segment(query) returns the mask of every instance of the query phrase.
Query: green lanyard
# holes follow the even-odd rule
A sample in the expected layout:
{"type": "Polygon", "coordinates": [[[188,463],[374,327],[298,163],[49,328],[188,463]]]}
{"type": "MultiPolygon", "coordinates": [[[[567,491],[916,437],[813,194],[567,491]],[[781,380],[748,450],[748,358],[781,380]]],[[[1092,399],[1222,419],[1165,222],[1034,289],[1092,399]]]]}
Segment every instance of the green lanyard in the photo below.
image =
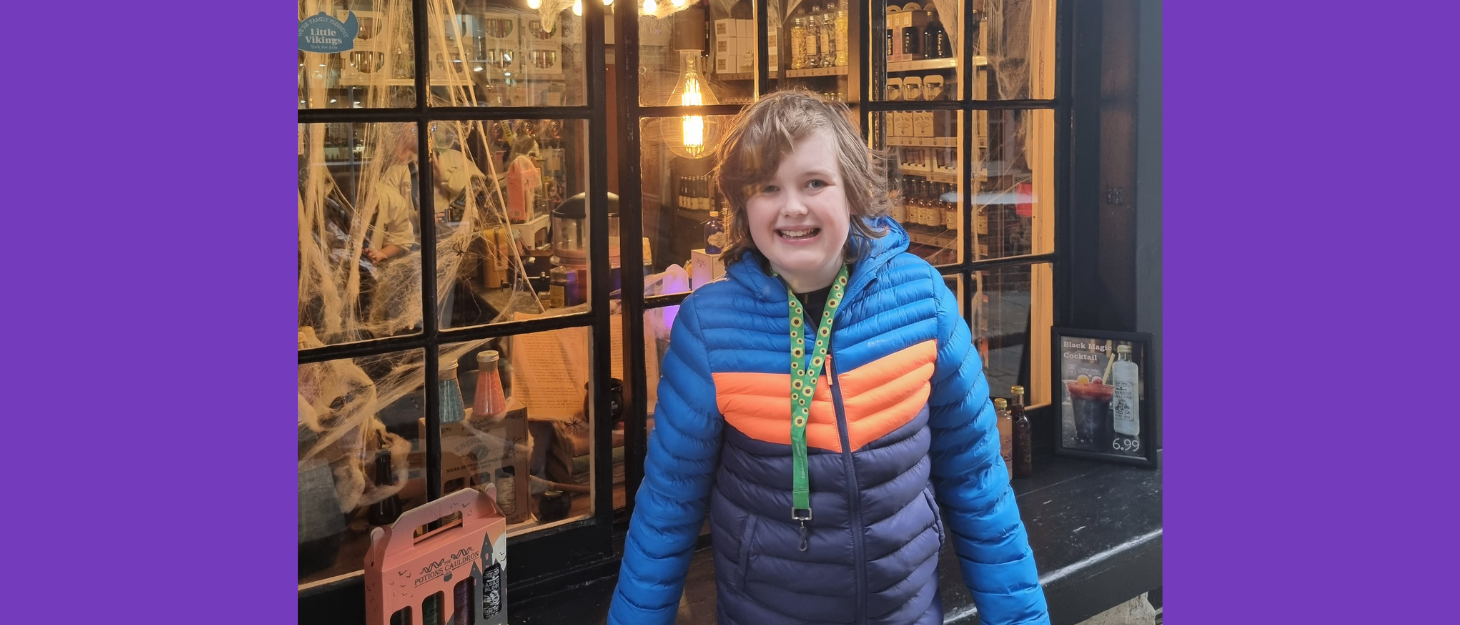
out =
{"type": "Polygon", "coordinates": [[[843,265],[834,281],[818,328],[813,355],[809,367],[805,366],[805,332],[804,311],[794,292],[787,288],[790,311],[791,353],[791,406],[792,410],[791,441],[793,460],[793,498],[792,521],[800,521],[801,531],[800,551],[807,549],[806,522],[812,519],[809,497],[806,433],[809,412],[823,364],[829,362],[828,351],[834,315],[843,297],[848,280],[848,267],[843,265]]]}

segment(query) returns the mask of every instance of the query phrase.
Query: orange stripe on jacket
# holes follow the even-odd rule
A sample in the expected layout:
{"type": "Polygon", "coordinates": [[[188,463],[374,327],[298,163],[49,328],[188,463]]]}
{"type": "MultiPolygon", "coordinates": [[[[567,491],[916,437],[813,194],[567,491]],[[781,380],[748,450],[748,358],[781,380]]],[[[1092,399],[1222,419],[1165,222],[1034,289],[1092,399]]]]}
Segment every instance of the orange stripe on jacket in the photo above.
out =
{"type": "MultiPolygon", "coordinates": [[[[930,383],[936,359],[936,341],[928,340],[849,371],[838,371],[837,382],[841,387],[852,449],[856,450],[909,422],[924,406],[930,394],[930,383]]],[[[790,445],[790,374],[720,372],[713,374],[719,408],[727,423],[748,436],[766,442],[790,445]]],[[[824,371],[813,398],[806,432],[808,446],[835,452],[842,451],[830,389],[824,371]]]]}

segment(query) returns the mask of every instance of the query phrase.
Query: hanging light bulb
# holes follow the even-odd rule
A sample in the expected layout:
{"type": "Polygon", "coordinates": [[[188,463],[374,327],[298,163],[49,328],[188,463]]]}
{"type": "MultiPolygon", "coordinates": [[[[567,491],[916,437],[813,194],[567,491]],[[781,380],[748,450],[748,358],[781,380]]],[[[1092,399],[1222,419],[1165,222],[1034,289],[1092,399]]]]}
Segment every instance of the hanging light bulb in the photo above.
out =
{"type": "Polygon", "coordinates": [[[575,1],[572,7],[572,11],[575,16],[582,16],[583,9],[583,5],[582,0],[575,0],[575,1]]]}
{"type": "Polygon", "coordinates": [[[657,9],[657,3],[653,0],[645,0],[643,6],[643,14],[650,15],[654,13],[657,9]]]}
{"type": "Polygon", "coordinates": [[[686,5],[687,0],[670,0],[675,8],[680,8],[686,5]]]}
{"type": "Polygon", "coordinates": [[[605,6],[611,6],[613,2],[613,0],[603,0],[604,7],[605,6]]]}
{"type": "Polygon", "coordinates": [[[536,10],[540,8],[541,4],[541,0],[527,0],[527,6],[531,9],[536,10]]]}
{"type": "MultiPolygon", "coordinates": [[[[683,115],[677,125],[671,120],[664,120],[665,138],[671,151],[686,158],[700,158],[707,155],[720,125],[712,119],[707,121],[703,115],[683,115]]],[[[699,50],[680,50],[685,70],[670,95],[668,106],[705,106],[719,104],[716,96],[698,72],[699,50]]]]}

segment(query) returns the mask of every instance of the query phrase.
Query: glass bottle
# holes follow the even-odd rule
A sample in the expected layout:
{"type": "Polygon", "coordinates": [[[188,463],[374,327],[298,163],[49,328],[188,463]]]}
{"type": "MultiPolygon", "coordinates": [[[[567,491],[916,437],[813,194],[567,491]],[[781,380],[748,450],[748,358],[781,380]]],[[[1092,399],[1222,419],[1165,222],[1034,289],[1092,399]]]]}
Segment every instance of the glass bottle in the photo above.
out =
{"type": "Polygon", "coordinates": [[[495,470],[495,480],[498,506],[504,515],[510,515],[515,514],[517,501],[515,467],[505,466],[495,470]]]}
{"type": "Polygon", "coordinates": [[[924,29],[923,38],[923,51],[925,58],[934,59],[952,57],[951,51],[946,30],[940,20],[934,4],[930,1],[927,6],[927,23],[924,29]]]}
{"type": "Polygon", "coordinates": [[[805,50],[806,29],[801,15],[801,10],[798,10],[798,15],[793,17],[790,37],[791,49],[790,53],[791,57],[791,69],[802,70],[805,66],[806,48],[805,50]]]}
{"type": "Polygon", "coordinates": [[[1012,401],[1010,408],[1011,417],[1013,422],[1013,437],[1014,477],[1028,477],[1033,474],[1032,451],[1032,427],[1024,409],[1023,400],[1024,390],[1022,386],[1016,385],[1011,387],[1012,401]]]}
{"type": "MultiPolygon", "coordinates": [[[[373,504],[370,510],[370,524],[377,526],[383,526],[393,523],[400,515],[400,504],[398,496],[393,494],[373,504]]],[[[375,488],[383,488],[395,485],[394,474],[391,464],[391,451],[386,448],[381,448],[375,453],[374,484],[375,488]]]]}
{"type": "Polygon", "coordinates": [[[1013,422],[1007,408],[1007,401],[1002,398],[993,399],[996,410],[997,425],[1000,441],[1000,454],[1006,467],[1007,472],[1011,478],[1013,474],[1013,422]]]}
{"type": "Polygon", "coordinates": [[[848,63],[848,14],[846,0],[838,0],[835,22],[835,67],[845,67],[848,63]]]}
{"type": "Polygon", "coordinates": [[[507,404],[501,381],[499,369],[500,353],[494,350],[485,350],[477,354],[477,379],[473,407],[473,419],[490,419],[494,421],[506,412],[507,404]]]}
{"type": "Polygon", "coordinates": [[[820,66],[824,68],[835,67],[838,51],[836,45],[837,40],[836,17],[836,11],[832,5],[828,4],[823,6],[821,17],[820,38],[820,66]]]}
{"type": "Polygon", "coordinates": [[[918,60],[923,58],[921,51],[921,45],[922,39],[920,31],[915,25],[909,24],[902,29],[902,50],[904,57],[908,60],[918,60]]]}
{"type": "Polygon", "coordinates": [[[723,251],[723,246],[725,238],[724,231],[724,225],[718,210],[711,210],[709,214],[709,219],[704,223],[705,241],[705,250],[707,254],[721,254],[723,251]]]}
{"type": "Polygon", "coordinates": [[[442,424],[462,422],[465,418],[465,407],[458,379],[457,364],[453,362],[441,368],[439,384],[439,420],[442,424]]]}
{"type": "Polygon", "coordinates": [[[803,66],[807,68],[818,68],[820,64],[820,6],[812,6],[806,17],[805,57],[803,66]]]}
{"type": "Polygon", "coordinates": [[[1114,389],[1112,404],[1115,431],[1123,436],[1134,437],[1139,436],[1140,428],[1138,402],[1139,368],[1131,359],[1131,345],[1123,344],[1116,348],[1117,360],[1112,366],[1112,377],[1114,389]]]}

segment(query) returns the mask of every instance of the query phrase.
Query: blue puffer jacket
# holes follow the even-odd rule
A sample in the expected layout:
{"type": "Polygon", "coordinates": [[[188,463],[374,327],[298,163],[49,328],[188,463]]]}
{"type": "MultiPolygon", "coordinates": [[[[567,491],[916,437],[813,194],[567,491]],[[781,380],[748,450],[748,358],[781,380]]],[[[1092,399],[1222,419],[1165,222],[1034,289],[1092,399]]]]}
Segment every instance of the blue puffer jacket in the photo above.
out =
{"type": "Polygon", "coordinates": [[[754,252],[728,269],[728,278],[704,286],[684,301],[672,330],[642,484],[638,493],[608,622],[626,625],[670,624],[675,619],[692,550],[708,507],[711,521],[720,623],[758,625],[781,623],[931,624],[943,622],[937,575],[938,551],[951,539],[984,625],[1048,623],[1044,597],[1004,466],[988,386],[955,299],[935,269],[906,251],[907,234],[885,218],[875,224],[891,233],[865,243],[836,316],[831,340],[829,377],[818,384],[807,428],[809,480],[813,513],[807,551],[799,551],[799,525],[791,520],[790,386],[788,302],[784,284],[764,273],[754,252]]]}

